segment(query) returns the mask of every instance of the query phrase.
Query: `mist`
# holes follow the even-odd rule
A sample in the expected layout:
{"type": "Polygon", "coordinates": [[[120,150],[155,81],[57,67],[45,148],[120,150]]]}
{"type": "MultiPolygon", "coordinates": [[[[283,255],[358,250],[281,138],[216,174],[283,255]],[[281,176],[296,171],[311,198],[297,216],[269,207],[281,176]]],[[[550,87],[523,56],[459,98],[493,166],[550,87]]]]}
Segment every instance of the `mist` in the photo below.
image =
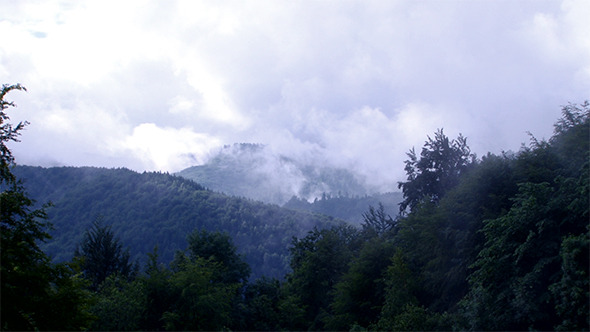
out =
{"type": "Polygon", "coordinates": [[[260,168],[272,173],[284,192],[298,191],[302,185],[297,171],[279,163],[278,155],[315,168],[328,167],[350,170],[368,190],[391,191],[397,181],[404,181],[403,162],[409,149],[422,146],[426,138],[440,128],[452,139],[462,132],[475,154],[518,150],[532,132],[537,138],[550,137],[562,104],[584,102],[590,90],[590,5],[586,0],[562,1],[472,2],[437,1],[289,2],[162,2],[57,1],[5,2],[0,5],[0,73],[5,83],[22,83],[29,92],[14,92],[8,97],[19,105],[10,118],[31,122],[14,153],[19,164],[120,167],[136,170],[177,172],[190,166],[205,165],[223,146],[241,142],[264,144],[273,156],[260,168]]]}
{"type": "Polygon", "coordinates": [[[322,162],[311,159],[298,159],[277,153],[267,145],[242,143],[225,146],[214,154],[210,158],[204,165],[190,167],[176,174],[193,180],[213,190],[274,204],[283,205],[293,197],[311,202],[327,194],[331,195],[362,196],[380,192],[378,188],[369,185],[362,176],[347,169],[327,166],[322,162]]]}

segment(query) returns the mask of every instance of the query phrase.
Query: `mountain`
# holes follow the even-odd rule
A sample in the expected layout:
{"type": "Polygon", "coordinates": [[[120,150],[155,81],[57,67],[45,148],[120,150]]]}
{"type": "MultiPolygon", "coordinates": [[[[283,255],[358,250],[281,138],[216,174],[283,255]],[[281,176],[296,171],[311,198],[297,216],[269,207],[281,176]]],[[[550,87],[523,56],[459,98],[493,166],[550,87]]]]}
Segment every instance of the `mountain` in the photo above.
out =
{"type": "Polygon", "coordinates": [[[363,184],[363,181],[349,171],[344,169],[323,166],[319,167],[308,163],[298,161],[280,154],[274,153],[264,145],[258,144],[241,143],[226,146],[203,165],[190,167],[177,173],[177,175],[193,180],[212,190],[236,196],[245,197],[274,204],[283,205],[294,196],[310,201],[324,194],[338,195],[363,196],[370,192],[363,184]]]}
{"type": "Polygon", "coordinates": [[[96,218],[102,218],[105,223],[112,226],[114,232],[129,250],[132,258],[144,262],[147,254],[157,246],[160,260],[165,263],[172,261],[175,251],[186,248],[186,236],[196,229],[226,232],[231,236],[239,251],[253,270],[252,277],[267,276],[281,278],[288,270],[288,249],[294,236],[301,237],[316,226],[321,228],[340,223],[336,219],[316,214],[286,209],[248,199],[232,197],[210,191],[193,181],[177,176],[160,173],[138,173],[127,169],[83,168],[64,167],[48,168],[19,166],[14,169],[16,176],[22,179],[29,195],[40,204],[50,201],[54,204],[48,209],[49,221],[53,223],[55,229],[50,232],[53,238],[43,245],[42,249],[56,261],[67,261],[71,258],[84,233],[96,218]]]}

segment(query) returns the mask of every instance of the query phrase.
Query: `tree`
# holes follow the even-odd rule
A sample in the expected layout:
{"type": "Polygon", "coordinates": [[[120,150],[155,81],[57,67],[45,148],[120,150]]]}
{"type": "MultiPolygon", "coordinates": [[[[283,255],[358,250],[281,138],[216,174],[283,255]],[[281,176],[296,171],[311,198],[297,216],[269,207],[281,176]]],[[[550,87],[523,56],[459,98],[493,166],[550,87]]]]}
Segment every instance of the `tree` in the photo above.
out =
{"type": "Polygon", "coordinates": [[[237,253],[237,249],[228,234],[216,232],[210,232],[203,230],[199,231],[195,230],[187,239],[189,244],[188,249],[189,254],[192,260],[198,257],[211,260],[220,263],[226,270],[222,277],[224,282],[233,283],[245,282],[250,274],[250,268],[237,253]]]}
{"type": "Polygon", "coordinates": [[[129,261],[129,254],[128,250],[123,250],[119,239],[115,237],[110,226],[102,225],[102,219],[98,218],[92,223],[91,229],[87,230],[81,243],[75,254],[76,259],[81,260],[81,266],[86,278],[91,281],[91,289],[97,290],[100,284],[112,274],[117,274],[125,278],[130,278],[136,274],[137,270],[129,261]]]}
{"type": "Polygon", "coordinates": [[[244,330],[253,331],[274,331],[281,330],[280,311],[279,306],[281,302],[281,292],[279,280],[263,277],[249,284],[248,284],[244,292],[244,303],[242,312],[244,323],[244,330]]]}
{"type": "Polygon", "coordinates": [[[314,230],[309,232],[307,236],[301,239],[294,239],[291,250],[291,265],[293,272],[286,277],[288,281],[286,286],[288,291],[299,306],[305,308],[305,318],[308,326],[287,326],[288,329],[303,329],[318,330],[323,328],[323,318],[327,315],[333,296],[333,288],[348,269],[348,265],[358,246],[358,231],[351,226],[341,225],[330,229],[314,230]]]}
{"type": "Polygon", "coordinates": [[[98,319],[92,323],[92,330],[99,331],[130,331],[139,330],[143,318],[147,307],[147,293],[144,287],[144,283],[138,279],[130,281],[116,274],[112,274],[102,283],[100,289],[96,294],[96,302],[92,305],[92,312],[98,319]]]}
{"type": "Polygon", "coordinates": [[[221,282],[219,276],[223,274],[224,268],[221,263],[213,260],[197,257],[181,264],[178,269],[171,277],[169,282],[172,299],[170,307],[163,314],[161,319],[166,330],[224,330],[230,328],[233,322],[232,309],[240,284],[221,282]]]}
{"type": "Polygon", "coordinates": [[[555,300],[555,306],[556,312],[560,318],[561,322],[555,326],[556,330],[566,331],[579,330],[586,330],[590,327],[589,306],[589,296],[590,280],[588,267],[590,242],[590,232],[576,236],[572,235],[567,237],[562,241],[560,253],[562,264],[562,275],[560,280],[554,284],[550,286],[550,290],[555,300]]]}
{"type": "Polygon", "coordinates": [[[472,267],[473,271],[469,278],[471,288],[462,305],[466,318],[470,321],[472,329],[506,329],[511,330],[534,329],[550,330],[555,329],[588,330],[590,319],[588,309],[590,294],[588,287],[588,228],[589,208],[588,199],[590,192],[588,138],[590,134],[589,111],[583,116],[572,122],[570,114],[564,113],[564,119],[549,142],[534,142],[532,147],[524,150],[519,156],[516,164],[525,182],[519,184],[519,190],[509,211],[497,218],[485,220],[483,230],[485,243],[472,267]],[[563,158],[568,154],[564,151],[577,151],[583,158],[573,157],[568,166],[563,158]]]}
{"type": "Polygon", "coordinates": [[[144,316],[140,325],[142,330],[164,330],[164,324],[161,318],[171,305],[173,301],[173,296],[170,284],[171,271],[163,264],[158,262],[159,255],[157,245],[152,253],[148,253],[148,260],[146,268],[145,275],[139,277],[143,284],[143,289],[145,293],[146,307],[144,311],[144,316]]]}
{"type": "Polygon", "coordinates": [[[436,203],[443,197],[446,192],[457,184],[460,175],[464,173],[475,160],[475,155],[471,153],[470,149],[467,145],[467,139],[460,134],[457,139],[451,140],[443,133],[443,129],[439,129],[435,134],[434,139],[429,136],[422,149],[419,160],[413,147],[406,155],[410,158],[405,161],[405,169],[407,176],[407,182],[398,182],[398,188],[402,189],[404,195],[404,199],[400,205],[400,214],[405,213],[407,209],[414,209],[420,202],[427,201],[436,203]]]}
{"type": "Polygon", "coordinates": [[[364,242],[358,256],[351,260],[348,270],[334,287],[334,299],[330,306],[333,314],[326,319],[326,327],[330,330],[344,330],[349,329],[355,324],[366,327],[376,322],[384,302],[385,285],[383,277],[390,262],[390,258],[394,253],[393,243],[380,237],[375,237],[364,242]]]}
{"type": "Polygon", "coordinates": [[[408,305],[417,305],[419,300],[414,296],[418,286],[416,279],[412,274],[411,270],[407,266],[404,260],[402,251],[398,248],[391,259],[391,263],[387,269],[384,276],[386,288],[385,291],[385,302],[382,308],[378,326],[380,330],[391,330],[394,317],[402,313],[404,307],[408,305]]]}
{"type": "Polygon", "coordinates": [[[229,235],[223,233],[194,230],[188,237],[188,248],[183,251],[178,251],[171,265],[172,274],[169,279],[171,304],[161,317],[165,329],[214,330],[232,328],[241,322],[238,315],[242,298],[240,292],[244,287],[250,272],[250,267],[241,258],[229,235]]]}
{"type": "Polygon", "coordinates": [[[33,209],[35,202],[27,195],[21,181],[16,178],[11,169],[14,165],[14,158],[6,143],[11,141],[17,142],[21,130],[29,123],[21,122],[14,126],[7,122],[9,118],[5,111],[16,104],[4,100],[7,93],[14,90],[26,90],[22,85],[3,85],[0,94],[0,187],[0,234],[1,326],[1,330],[32,330],[36,329],[57,330],[87,329],[92,318],[88,311],[88,295],[82,287],[84,283],[77,277],[73,267],[63,264],[53,266],[48,257],[39,247],[39,243],[50,238],[47,231],[52,226],[46,221],[48,204],[43,205],[40,209],[33,209]]]}
{"type": "Polygon", "coordinates": [[[369,206],[369,211],[362,214],[363,219],[362,228],[367,233],[373,233],[379,236],[383,235],[392,230],[395,225],[394,221],[385,211],[383,204],[380,201],[376,210],[373,206],[369,206]]]}
{"type": "Polygon", "coordinates": [[[10,92],[14,90],[21,90],[26,91],[25,87],[19,84],[13,85],[9,85],[3,84],[0,94],[0,163],[0,176],[1,184],[6,185],[17,185],[16,177],[12,173],[11,168],[14,164],[14,158],[11,152],[5,144],[10,141],[19,142],[18,137],[21,133],[20,132],[29,122],[19,122],[14,128],[11,123],[6,122],[11,118],[5,112],[8,108],[17,106],[13,102],[5,101],[4,98],[10,92]]]}
{"type": "Polygon", "coordinates": [[[499,218],[485,221],[484,231],[486,242],[473,266],[474,270],[470,277],[471,289],[467,297],[466,312],[474,329],[495,330],[552,329],[552,323],[556,318],[551,305],[549,294],[545,291],[552,280],[558,277],[558,261],[556,257],[559,247],[555,242],[555,235],[559,234],[558,223],[559,217],[554,205],[549,202],[555,193],[547,183],[536,184],[529,183],[522,185],[513,207],[508,214],[499,218]]]}

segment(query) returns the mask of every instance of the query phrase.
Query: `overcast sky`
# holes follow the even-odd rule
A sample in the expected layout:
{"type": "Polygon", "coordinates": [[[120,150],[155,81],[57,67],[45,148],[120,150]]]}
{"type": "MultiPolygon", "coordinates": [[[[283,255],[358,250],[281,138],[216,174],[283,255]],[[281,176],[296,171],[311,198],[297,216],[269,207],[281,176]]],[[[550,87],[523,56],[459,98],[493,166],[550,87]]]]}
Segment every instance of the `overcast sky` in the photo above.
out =
{"type": "Polygon", "coordinates": [[[151,170],[176,171],[205,161],[210,152],[233,142],[262,143],[295,158],[351,168],[375,182],[402,181],[405,152],[414,146],[419,150],[427,136],[442,127],[451,138],[462,132],[479,157],[487,152],[515,151],[528,140],[527,130],[539,138],[550,138],[554,121],[560,117],[560,106],[590,99],[590,1],[495,0],[491,1],[261,1],[14,1],[0,0],[0,77],[3,83],[23,83],[29,92],[12,92],[7,99],[16,101],[18,108],[10,111],[11,119],[31,121],[19,144],[12,146],[19,164],[125,167],[140,171],[151,170]]]}

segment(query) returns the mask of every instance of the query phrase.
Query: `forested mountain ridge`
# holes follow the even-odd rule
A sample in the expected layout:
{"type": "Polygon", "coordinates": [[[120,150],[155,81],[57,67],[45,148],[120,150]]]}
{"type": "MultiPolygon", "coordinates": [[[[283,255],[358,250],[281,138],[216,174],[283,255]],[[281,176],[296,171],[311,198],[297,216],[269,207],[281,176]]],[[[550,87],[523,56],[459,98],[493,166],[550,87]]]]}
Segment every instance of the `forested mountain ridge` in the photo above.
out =
{"type": "Polygon", "coordinates": [[[132,257],[143,262],[157,244],[161,261],[166,263],[172,261],[175,251],[186,248],[186,236],[196,229],[227,232],[253,269],[253,277],[266,276],[282,277],[288,269],[288,247],[293,236],[302,236],[315,226],[322,228],[337,223],[333,218],[304,212],[299,212],[242,198],[231,197],[213,192],[190,180],[168,174],[156,173],[139,173],[126,169],[56,167],[50,168],[18,166],[13,171],[23,182],[31,197],[39,202],[51,201],[54,205],[46,210],[54,229],[50,232],[53,238],[41,247],[58,262],[70,260],[85,231],[95,219],[102,218],[129,249],[132,257]]]}
{"type": "Polygon", "coordinates": [[[323,194],[319,199],[314,199],[311,203],[304,199],[294,196],[282,206],[286,208],[323,214],[344,220],[355,226],[360,226],[364,220],[363,215],[371,207],[376,207],[380,204],[383,205],[385,212],[393,217],[398,215],[400,202],[404,199],[401,192],[389,192],[384,193],[360,196],[338,195],[323,194]]]}
{"type": "Polygon", "coordinates": [[[313,233],[295,243],[291,262],[293,270],[285,287],[306,307],[295,328],[317,330],[585,330],[590,330],[590,214],[590,103],[586,102],[580,105],[570,104],[562,108],[563,117],[556,122],[553,136],[548,141],[534,138],[516,154],[486,155],[479,160],[472,154],[463,136],[451,140],[440,130],[427,140],[420,151],[410,150],[406,164],[407,180],[399,184],[405,195],[400,217],[393,221],[377,211],[368,214],[361,232],[354,234],[340,227],[313,233]]]}
{"type": "Polygon", "coordinates": [[[272,152],[269,148],[261,144],[241,143],[226,146],[211,158],[203,165],[189,167],[175,174],[195,181],[210,189],[231,195],[245,197],[273,204],[284,205],[293,195],[307,200],[312,200],[319,197],[323,194],[361,196],[371,193],[354,174],[345,169],[302,163],[283,155],[272,152]]]}
{"type": "MultiPolygon", "coordinates": [[[[553,136],[546,141],[534,138],[516,154],[488,154],[479,159],[472,154],[463,135],[451,140],[441,129],[427,139],[421,151],[410,150],[405,166],[406,181],[398,183],[404,197],[397,218],[391,218],[380,205],[365,212],[360,228],[328,218],[323,225],[288,241],[271,235],[294,230],[300,215],[296,212],[216,194],[191,181],[164,174],[88,168],[51,168],[17,167],[5,141],[16,141],[24,123],[0,125],[0,229],[2,330],[372,330],[529,330],[588,331],[590,324],[590,103],[572,104],[562,107],[562,118],[555,123],[553,136]],[[251,267],[243,260],[231,238],[240,239],[240,233],[252,231],[259,246],[251,249],[255,257],[287,242],[291,272],[282,280],[268,278],[248,279],[251,267]],[[190,225],[187,240],[169,264],[163,263],[158,249],[146,253],[146,266],[139,271],[133,267],[126,249],[133,240],[146,241],[142,224],[166,234],[174,234],[178,225],[190,225]],[[75,236],[76,232],[84,233],[73,258],[63,263],[53,263],[39,245],[49,238],[47,219],[52,212],[64,219],[59,231],[75,236]],[[40,183],[29,191],[41,196],[48,191],[63,209],[53,209],[46,205],[36,207],[25,190],[26,182],[40,183]],[[80,232],[75,226],[87,219],[93,222],[80,232]],[[216,227],[229,230],[230,235],[214,231],[216,227]]],[[[4,110],[15,105],[2,99],[8,91],[25,89],[18,84],[2,88],[0,120],[8,120],[4,110]]],[[[263,256],[263,262],[282,256],[263,256]]]]}

